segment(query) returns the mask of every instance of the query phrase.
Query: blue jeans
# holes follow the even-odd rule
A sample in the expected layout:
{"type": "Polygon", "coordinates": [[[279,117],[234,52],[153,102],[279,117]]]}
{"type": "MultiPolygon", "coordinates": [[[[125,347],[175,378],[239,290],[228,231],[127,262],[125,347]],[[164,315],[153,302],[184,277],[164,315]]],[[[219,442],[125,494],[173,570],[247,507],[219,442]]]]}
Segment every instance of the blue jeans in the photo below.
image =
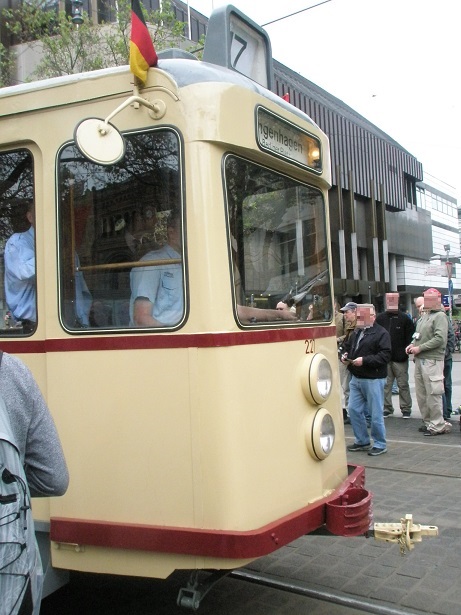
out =
{"type": "Polygon", "coordinates": [[[444,393],[442,398],[443,406],[443,415],[445,420],[450,420],[451,416],[452,408],[452,356],[445,358],[444,365],[444,393]]]}
{"type": "Polygon", "coordinates": [[[352,428],[355,436],[356,444],[362,445],[366,445],[370,443],[370,438],[367,427],[366,416],[371,414],[371,436],[373,439],[373,446],[380,449],[386,448],[386,435],[383,414],[385,378],[379,379],[375,379],[357,378],[353,375],[350,382],[350,392],[348,409],[352,428]]]}

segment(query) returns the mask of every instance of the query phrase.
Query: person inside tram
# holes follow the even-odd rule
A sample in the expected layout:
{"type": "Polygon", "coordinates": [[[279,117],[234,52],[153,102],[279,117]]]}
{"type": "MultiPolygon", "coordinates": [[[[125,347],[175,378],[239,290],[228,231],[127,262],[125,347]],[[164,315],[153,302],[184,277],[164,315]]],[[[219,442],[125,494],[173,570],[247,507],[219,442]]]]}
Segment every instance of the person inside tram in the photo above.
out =
{"type": "Polygon", "coordinates": [[[28,228],[23,232],[14,233],[6,242],[4,254],[5,272],[4,278],[6,302],[15,321],[22,324],[22,331],[29,334],[35,330],[37,321],[36,302],[36,277],[35,254],[35,233],[34,229],[35,219],[34,202],[29,200],[24,216],[28,228]]]}
{"type": "Polygon", "coordinates": [[[259,308],[252,305],[245,305],[245,293],[242,285],[242,281],[237,261],[237,256],[234,248],[233,250],[234,289],[237,300],[237,314],[239,321],[243,324],[253,324],[261,322],[288,321],[297,321],[298,317],[296,311],[292,311],[291,306],[286,302],[281,301],[277,304],[276,309],[266,308],[259,308]]]}
{"type": "Polygon", "coordinates": [[[132,230],[124,225],[124,230],[125,240],[130,250],[136,258],[140,258],[149,252],[160,249],[162,245],[157,242],[156,231],[156,225],[158,221],[157,214],[157,208],[149,204],[144,209],[141,215],[139,211],[135,213],[132,230]]]}
{"type": "MultiPolygon", "coordinates": [[[[130,304],[130,321],[132,326],[151,327],[173,326],[179,323],[184,313],[184,296],[182,267],[181,263],[172,263],[160,266],[149,265],[133,268],[130,274],[131,295],[130,304]]],[[[171,210],[167,224],[167,243],[158,250],[150,251],[142,257],[140,261],[176,260],[181,259],[182,243],[181,218],[179,210],[171,210]]]]}
{"type": "Polygon", "coordinates": [[[260,322],[287,321],[297,321],[298,319],[297,315],[290,310],[290,308],[278,308],[274,309],[266,308],[258,308],[256,307],[237,304],[237,312],[239,320],[243,323],[248,324],[252,324],[260,322]]]}
{"type": "MultiPolygon", "coordinates": [[[[35,231],[35,210],[33,201],[29,201],[25,214],[25,222],[29,227],[26,231],[14,233],[6,242],[4,255],[5,271],[4,278],[6,302],[14,324],[17,323],[23,333],[31,333],[36,329],[37,317],[36,294],[35,231]]],[[[88,326],[88,319],[92,298],[81,271],[78,271],[80,264],[78,254],[75,252],[75,319],[82,326],[88,326]]]]}

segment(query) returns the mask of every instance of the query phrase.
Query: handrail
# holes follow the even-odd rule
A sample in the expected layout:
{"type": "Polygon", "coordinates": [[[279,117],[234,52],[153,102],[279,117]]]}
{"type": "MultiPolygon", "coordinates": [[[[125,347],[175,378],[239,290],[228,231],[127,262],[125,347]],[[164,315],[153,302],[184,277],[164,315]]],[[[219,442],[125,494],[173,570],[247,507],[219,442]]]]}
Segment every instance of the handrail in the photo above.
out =
{"type": "Polygon", "coordinates": [[[163,259],[161,260],[132,261],[117,263],[108,263],[92,265],[80,266],[75,269],[78,272],[113,269],[133,268],[151,266],[160,266],[174,264],[181,264],[183,259],[163,259]]]}

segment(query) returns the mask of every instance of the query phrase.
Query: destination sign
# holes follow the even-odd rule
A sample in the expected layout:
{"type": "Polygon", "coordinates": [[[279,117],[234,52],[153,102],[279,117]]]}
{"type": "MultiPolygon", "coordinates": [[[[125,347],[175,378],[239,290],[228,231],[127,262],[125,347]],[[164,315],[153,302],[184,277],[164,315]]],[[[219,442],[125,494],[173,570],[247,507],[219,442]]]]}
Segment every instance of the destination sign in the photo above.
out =
{"type": "Polygon", "coordinates": [[[260,148],[295,163],[309,168],[318,172],[322,172],[321,145],[319,139],[296,126],[261,107],[257,108],[257,141],[260,148]]]}

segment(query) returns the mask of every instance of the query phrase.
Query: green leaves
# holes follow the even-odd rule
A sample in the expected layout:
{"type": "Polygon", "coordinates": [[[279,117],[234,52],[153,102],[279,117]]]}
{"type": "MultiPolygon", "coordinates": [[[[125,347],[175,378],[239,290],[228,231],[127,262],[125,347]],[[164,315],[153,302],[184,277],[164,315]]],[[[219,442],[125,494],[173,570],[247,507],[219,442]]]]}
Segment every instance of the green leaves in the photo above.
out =
{"type": "MultiPolygon", "coordinates": [[[[57,12],[54,3],[51,7],[41,0],[31,0],[16,9],[6,9],[1,12],[6,28],[12,36],[14,44],[25,44],[34,48],[39,57],[38,64],[28,80],[40,79],[95,70],[128,64],[131,17],[131,0],[119,0],[117,4],[118,10],[114,15],[114,20],[109,23],[94,23],[87,13],[83,13],[84,22],[78,26],[72,23],[72,16],[62,11],[57,12]]],[[[167,0],[162,3],[162,11],[145,11],[145,18],[155,47],[157,51],[170,47],[187,47],[186,41],[187,24],[176,20],[171,3],[167,0]]],[[[11,52],[0,46],[0,87],[13,83],[13,64],[11,52]]]]}

